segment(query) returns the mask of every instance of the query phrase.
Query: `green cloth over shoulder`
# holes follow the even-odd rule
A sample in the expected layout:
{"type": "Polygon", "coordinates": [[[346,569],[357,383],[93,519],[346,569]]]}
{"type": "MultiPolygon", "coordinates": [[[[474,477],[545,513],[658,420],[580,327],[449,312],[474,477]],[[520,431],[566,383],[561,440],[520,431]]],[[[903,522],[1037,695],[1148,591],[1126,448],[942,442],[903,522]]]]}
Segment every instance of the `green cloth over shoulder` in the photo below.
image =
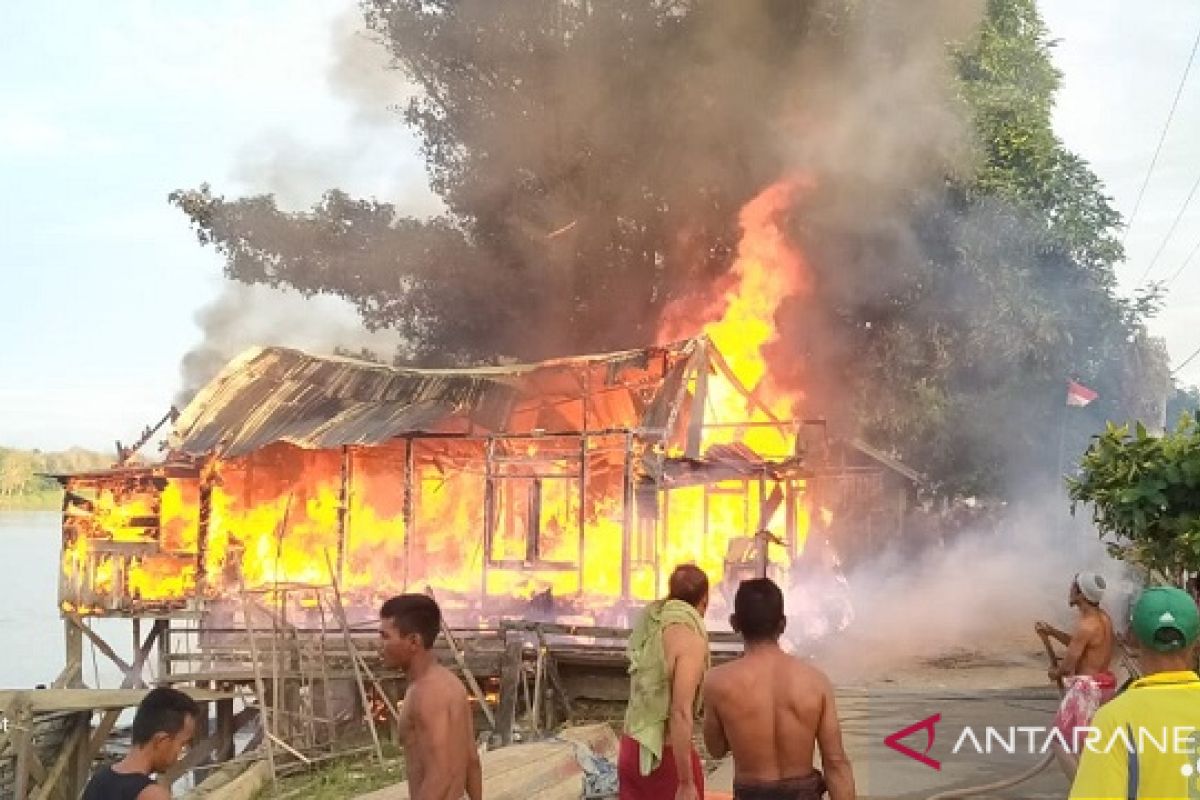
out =
{"type": "MultiPolygon", "coordinates": [[[[671,684],[663,644],[663,630],[672,625],[684,625],[699,634],[705,641],[707,671],[707,634],[702,617],[693,606],[681,600],[667,599],[653,602],[645,608],[632,630],[628,644],[629,672],[631,679],[629,701],[625,717],[624,732],[639,743],[639,768],[642,775],[648,775],[660,765],[664,748],[666,724],[670,714],[671,684]]],[[[698,713],[700,701],[697,696],[696,709],[698,713]]]]}

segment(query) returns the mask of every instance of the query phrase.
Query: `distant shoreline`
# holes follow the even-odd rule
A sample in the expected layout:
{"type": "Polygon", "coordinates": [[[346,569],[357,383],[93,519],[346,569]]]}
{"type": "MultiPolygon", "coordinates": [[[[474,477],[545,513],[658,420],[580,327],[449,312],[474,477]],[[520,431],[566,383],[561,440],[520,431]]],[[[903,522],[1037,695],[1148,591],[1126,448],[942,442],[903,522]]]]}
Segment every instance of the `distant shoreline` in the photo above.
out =
{"type": "Polygon", "coordinates": [[[0,513],[11,511],[55,511],[61,507],[62,499],[62,490],[51,490],[39,493],[8,496],[0,496],[0,513]]]}

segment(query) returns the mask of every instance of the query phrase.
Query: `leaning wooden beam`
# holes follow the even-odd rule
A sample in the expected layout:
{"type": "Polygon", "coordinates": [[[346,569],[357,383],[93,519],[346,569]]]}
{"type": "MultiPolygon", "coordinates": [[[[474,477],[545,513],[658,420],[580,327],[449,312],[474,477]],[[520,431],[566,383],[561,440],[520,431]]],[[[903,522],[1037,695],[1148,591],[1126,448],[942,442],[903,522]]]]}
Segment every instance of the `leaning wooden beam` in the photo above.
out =
{"type": "Polygon", "coordinates": [[[363,712],[367,717],[367,725],[371,735],[376,755],[380,764],[386,763],[374,721],[370,716],[370,704],[367,694],[356,648],[351,637],[349,625],[345,616],[341,598],[339,583],[335,574],[333,560],[327,548],[324,553],[334,592],[335,604],[334,611],[341,626],[346,647],[351,656],[351,661],[360,698],[363,708],[363,712]]]}
{"type": "Polygon", "coordinates": [[[268,739],[283,749],[306,765],[311,765],[312,761],[306,756],[299,751],[289,745],[283,740],[268,731],[266,735],[268,739]]]}
{"type": "Polygon", "coordinates": [[[120,717],[122,709],[110,709],[105,713],[97,727],[93,731],[87,747],[87,763],[93,762],[106,742],[108,736],[120,717]]]}
{"type": "Polygon", "coordinates": [[[134,661],[124,679],[122,683],[122,688],[145,688],[145,682],[142,678],[142,672],[156,641],[160,638],[167,624],[164,620],[155,620],[151,629],[135,657],[134,661]]]}
{"type": "Polygon", "coordinates": [[[721,371],[739,393],[745,397],[747,401],[761,410],[766,417],[782,429],[787,429],[791,427],[787,422],[780,420],[768,406],[757,396],[755,392],[746,387],[736,375],[723,356],[716,348],[711,348],[708,352],[713,364],[721,371]]]}
{"type": "Polygon", "coordinates": [[[120,668],[123,674],[128,675],[132,669],[132,665],[124,661],[112,648],[106,641],[90,629],[79,615],[72,611],[64,611],[64,616],[72,622],[100,651],[120,668]]]}
{"type": "MultiPolygon", "coordinates": [[[[456,638],[443,617],[441,621],[442,632],[456,663],[463,675],[468,687],[478,703],[490,726],[495,730],[496,724],[495,717],[485,696],[474,674],[468,666],[464,655],[458,643],[456,638]]],[[[424,591],[429,597],[434,598],[433,588],[427,584],[424,591]]]]}

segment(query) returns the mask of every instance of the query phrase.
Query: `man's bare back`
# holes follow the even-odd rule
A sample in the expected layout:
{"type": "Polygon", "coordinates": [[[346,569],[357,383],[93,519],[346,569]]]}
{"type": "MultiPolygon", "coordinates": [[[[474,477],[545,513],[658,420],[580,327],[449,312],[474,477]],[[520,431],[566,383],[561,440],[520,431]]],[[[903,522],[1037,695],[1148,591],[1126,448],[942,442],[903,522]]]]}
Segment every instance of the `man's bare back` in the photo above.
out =
{"type": "Polygon", "coordinates": [[[468,768],[476,757],[472,718],[462,682],[450,670],[435,664],[409,685],[406,691],[400,716],[400,729],[403,740],[410,794],[412,800],[460,800],[467,792],[468,768]],[[426,780],[429,775],[438,775],[438,786],[426,780]]]}
{"type": "Polygon", "coordinates": [[[748,647],[744,657],[712,669],[704,687],[706,745],[715,757],[731,751],[735,767],[735,783],[766,783],[809,776],[814,773],[814,751],[819,747],[831,798],[853,797],[853,780],[841,737],[831,684],[824,674],[810,665],[786,654],[774,644],[760,647],[748,647]]]}

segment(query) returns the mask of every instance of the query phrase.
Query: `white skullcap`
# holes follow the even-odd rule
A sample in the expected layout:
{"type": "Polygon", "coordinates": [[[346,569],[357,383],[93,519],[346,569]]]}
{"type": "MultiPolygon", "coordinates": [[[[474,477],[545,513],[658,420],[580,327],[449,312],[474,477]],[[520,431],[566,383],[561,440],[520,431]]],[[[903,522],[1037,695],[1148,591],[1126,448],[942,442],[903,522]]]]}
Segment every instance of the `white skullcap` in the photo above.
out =
{"type": "Polygon", "coordinates": [[[1100,604],[1107,586],[1103,576],[1097,573],[1091,572],[1081,572],[1075,576],[1075,583],[1084,597],[1093,604],[1100,604]]]}

